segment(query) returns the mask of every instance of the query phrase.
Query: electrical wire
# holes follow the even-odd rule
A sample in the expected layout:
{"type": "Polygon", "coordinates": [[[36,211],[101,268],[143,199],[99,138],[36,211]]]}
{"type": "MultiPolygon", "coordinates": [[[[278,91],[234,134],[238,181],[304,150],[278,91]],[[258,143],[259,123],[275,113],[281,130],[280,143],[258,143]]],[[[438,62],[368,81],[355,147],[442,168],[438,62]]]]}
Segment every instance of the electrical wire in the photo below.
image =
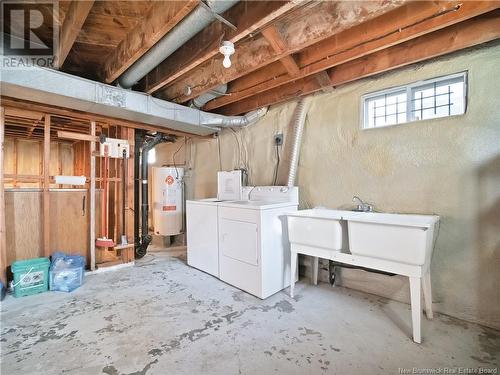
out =
{"type": "Polygon", "coordinates": [[[174,169],[175,167],[176,175],[176,179],[179,179],[179,174],[178,169],[176,165],[175,158],[177,154],[186,144],[186,137],[184,137],[184,143],[182,143],[179,147],[174,153],[172,157],[173,163],[174,169]]]}
{"type": "Polygon", "coordinates": [[[218,155],[219,167],[219,171],[222,171],[222,167],[221,154],[221,146],[220,137],[221,136],[217,135],[217,139],[218,155]]]}
{"type": "Polygon", "coordinates": [[[273,184],[271,185],[276,186],[278,175],[278,173],[280,162],[279,146],[280,145],[276,144],[276,154],[277,160],[275,168],[273,183],[273,184]]]}

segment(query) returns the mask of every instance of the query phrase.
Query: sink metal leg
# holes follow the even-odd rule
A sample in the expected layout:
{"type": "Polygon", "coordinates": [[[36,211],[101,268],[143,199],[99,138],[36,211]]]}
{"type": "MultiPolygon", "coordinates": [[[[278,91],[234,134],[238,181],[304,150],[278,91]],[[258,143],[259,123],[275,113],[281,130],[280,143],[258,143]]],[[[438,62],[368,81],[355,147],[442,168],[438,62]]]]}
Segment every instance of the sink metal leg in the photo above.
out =
{"type": "Polygon", "coordinates": [[[428,270],[426,274],[424,276],[422,280],[423,292],[425,305],[425,309],[426,315],[428,319],[433,319],[432,302],[432,294],[431,283],[430,270],[428,270]]]}
{"type": "Polygon", "coordinates": [[[297,268],[297,262],[298,254],[294,252],[291,252],[291,263],[290,278],[291,276],[290,285],[290,297],[294,299],[294,287],[296,278],[297,268]]]}
{"type": "Polygon", "coordinates": [[[410,286],[411,304],[412,319],[413,337],[414,342],[421,343],[421,284],[421,278],[417,277],[409,277],[410,286]]]}
{"type": "Polygon", "coordinates": [[[319,262],[319,258],[317,257],[312,257],[311,261],[312,267],[312,283],[315,285],[317,285],[318,280],[319,262]]]}

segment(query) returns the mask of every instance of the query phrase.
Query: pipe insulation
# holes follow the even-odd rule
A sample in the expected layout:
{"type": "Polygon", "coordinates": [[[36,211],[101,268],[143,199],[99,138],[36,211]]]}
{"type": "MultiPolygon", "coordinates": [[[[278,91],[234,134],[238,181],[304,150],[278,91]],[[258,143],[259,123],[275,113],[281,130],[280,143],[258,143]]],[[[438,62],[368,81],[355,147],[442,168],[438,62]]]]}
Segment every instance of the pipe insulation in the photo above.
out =
{"type": "Polygon", "coordinates": [[[310,98],[301,98],[297,104],[294,114],[292,122],[294,130],[294,135],[291,153],[290,162],[290,166],[288,176],[287,187],[294,187],[295,182],[299,159],[303,133],[305,124],[306,117],[310,104],[310,98]]]}
{"type": "Polygon", "coordinates": [[[151,48],[124,72],[118,79],[118,85],[123,88],[130,88],[142,78],[183,45],[216,19],[213,13],[221,14],[239,2],[236,0],[227,1],[229,0],[207,0],[205,1],[212,12],[200,4],[151,48]]]}

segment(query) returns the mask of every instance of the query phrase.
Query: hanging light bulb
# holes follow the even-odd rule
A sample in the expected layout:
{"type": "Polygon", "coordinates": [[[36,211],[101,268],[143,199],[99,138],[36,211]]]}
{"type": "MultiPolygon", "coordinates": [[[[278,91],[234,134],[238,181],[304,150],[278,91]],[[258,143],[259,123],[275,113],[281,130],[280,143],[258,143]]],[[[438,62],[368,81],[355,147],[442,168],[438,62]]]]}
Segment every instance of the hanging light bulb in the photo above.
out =
{"type": "Polygon", "coordinates": [[[223,65],[226,69],[231,67],[231,62],[230,57],[235,51],[234,45],[232,42],[228,41],[223,41],[219,49],[220,53],[224,55],[223,65]]]}

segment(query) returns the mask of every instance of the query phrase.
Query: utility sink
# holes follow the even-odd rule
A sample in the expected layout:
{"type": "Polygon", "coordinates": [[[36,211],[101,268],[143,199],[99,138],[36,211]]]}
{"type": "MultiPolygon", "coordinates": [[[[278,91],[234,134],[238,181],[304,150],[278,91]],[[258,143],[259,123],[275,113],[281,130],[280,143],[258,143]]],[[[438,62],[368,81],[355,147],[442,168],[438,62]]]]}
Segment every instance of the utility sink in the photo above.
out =
{"type": "Polygon", "coordinates": [[[439,220],[439,216],[427,215],[393,214],[368,212],[351,217],[348,224],[349,242],[349,249],[352,254],[382,259],[413,265],[423,265],[429,263],[433,248],[434,232],[434,227],[439,220]]]}
{"type": "Polygon", "coordinates": [[[288,214],[289,239],[291,243],[328,250],[348,252],[355,255],[381,259],[413,265],[422,265],[428,263],[432,254],[434,233],[434,228],[439,219],[439,216],[364,212],[317,208],[298,211],[288,214]]]}
{"type": "Polygon", "coordinates": [[[287,214],[288,219],[289,239],[291,243],[320,248],[327,250],[341,251],[343,249],[347,249],[347,243],[348,239],[346,218],[359,215],[360,213],[350,211],[315,208],[314,209],[302,210],[287,214]]]}

